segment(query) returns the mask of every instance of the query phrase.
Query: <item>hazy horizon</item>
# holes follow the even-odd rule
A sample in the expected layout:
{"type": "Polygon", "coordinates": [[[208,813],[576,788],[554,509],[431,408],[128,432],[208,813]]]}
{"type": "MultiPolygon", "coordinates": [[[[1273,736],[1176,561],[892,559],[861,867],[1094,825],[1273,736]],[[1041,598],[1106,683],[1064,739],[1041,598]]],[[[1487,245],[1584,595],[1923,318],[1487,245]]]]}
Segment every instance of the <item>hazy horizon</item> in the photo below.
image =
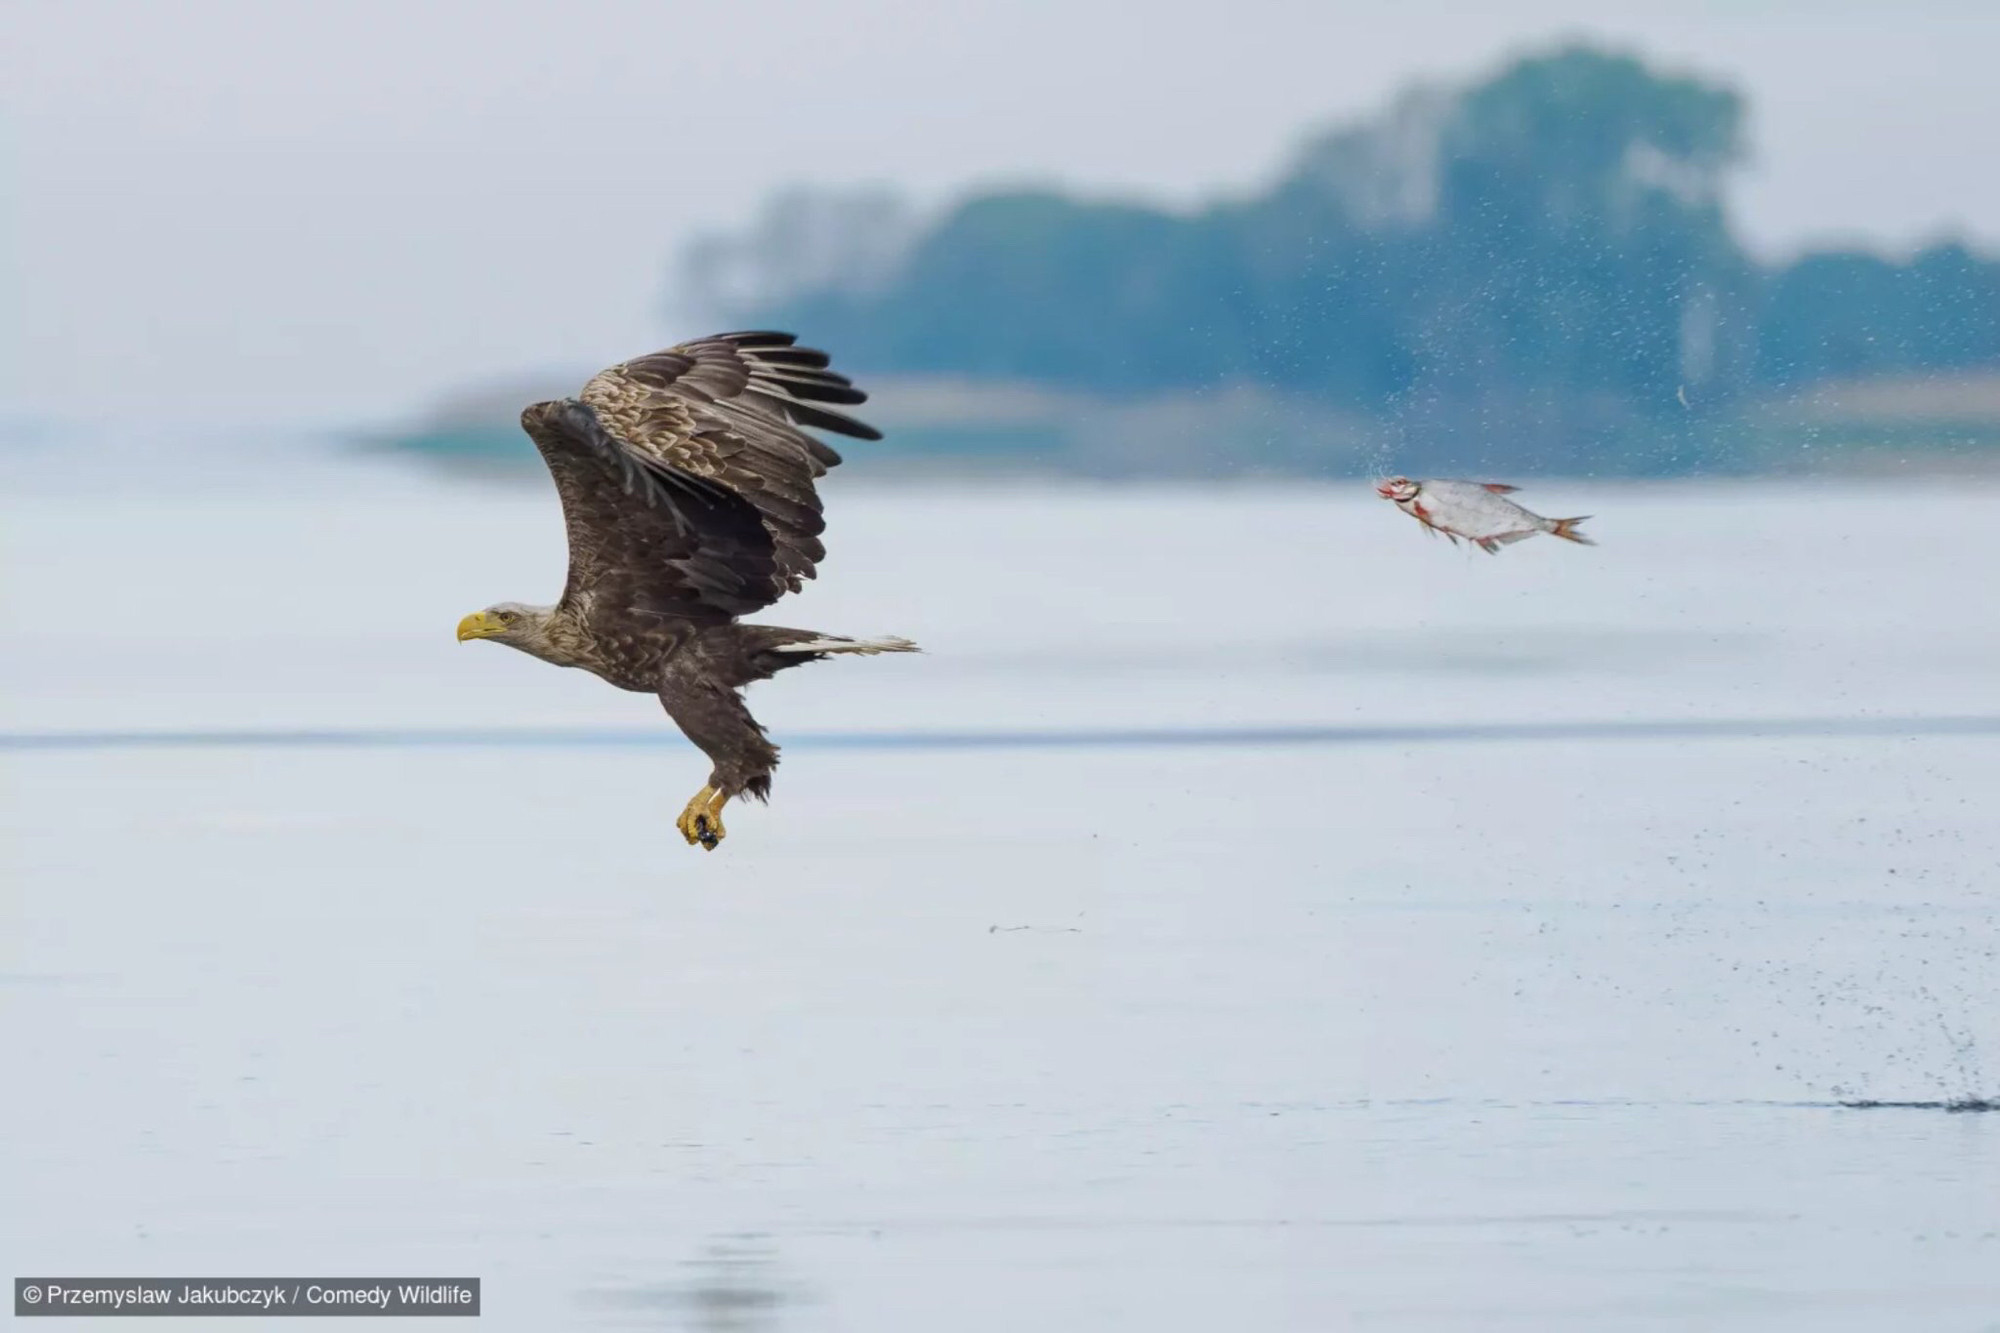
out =
{"type": "Polygon", "coordinates": [[[271,8],[226,0],[165,7],[27,2],[11,5],[0,131],[9,322],[0,345],[0,414],[313,425],[400,418],[465,387],[555,367],[597,365],[699,330],[669,308],[672,255],[693,233],[740,224],[771,191],[793,183],[887,182],[929,203],[982,183],[1032,181],[1189,203],[1265,181],[1312,128],[1366,113],[1414,81],[1460,78],[1525,49],[1583,36],[1733,82],[1750,98],[1753,159],[1731,194],[1739,230],[1764,254],[1841,241],[1902,249],[1942,235],[2000,241],[2000,181],[1973,169],[2000,148],[1987,62],[2000,14],[1970,7],[1776,4],[1648,9],[1539,1],[1499,15],[1436,3],[1346,5],[1337,16],[1256,0],[1226,12],[1170,4],[1135,31],[1123,5],[968,4],[946,12],[880,0],[827,9],[597,4],[587,24],[565,8],[532,4],[271,8]]]}

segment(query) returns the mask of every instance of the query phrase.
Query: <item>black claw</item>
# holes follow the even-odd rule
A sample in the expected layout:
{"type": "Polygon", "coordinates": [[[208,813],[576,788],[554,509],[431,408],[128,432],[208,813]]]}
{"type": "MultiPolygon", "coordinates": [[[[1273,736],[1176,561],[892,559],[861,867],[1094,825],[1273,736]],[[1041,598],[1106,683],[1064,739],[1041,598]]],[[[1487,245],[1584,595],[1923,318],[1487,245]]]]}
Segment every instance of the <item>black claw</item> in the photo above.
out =
{"type": "Polygon", "coordinates": [[[719,844],[719,839],[715,834],[707,815],[697,815],[695,822],[696,837],[706,850],[714,850],[719,844]]]}

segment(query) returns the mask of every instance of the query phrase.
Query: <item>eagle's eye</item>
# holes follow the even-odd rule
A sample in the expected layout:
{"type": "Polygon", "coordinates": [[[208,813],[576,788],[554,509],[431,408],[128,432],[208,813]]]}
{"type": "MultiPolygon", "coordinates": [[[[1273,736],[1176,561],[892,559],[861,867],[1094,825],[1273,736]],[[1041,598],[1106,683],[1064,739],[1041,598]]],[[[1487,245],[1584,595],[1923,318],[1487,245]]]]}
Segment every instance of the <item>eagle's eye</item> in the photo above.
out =
{"type": "Polygon", "coordinates": [[[516,613],[509,611],[501,611],[497,613],[497,618],[502,625],[511,625],[517,618],[516,613]]]}

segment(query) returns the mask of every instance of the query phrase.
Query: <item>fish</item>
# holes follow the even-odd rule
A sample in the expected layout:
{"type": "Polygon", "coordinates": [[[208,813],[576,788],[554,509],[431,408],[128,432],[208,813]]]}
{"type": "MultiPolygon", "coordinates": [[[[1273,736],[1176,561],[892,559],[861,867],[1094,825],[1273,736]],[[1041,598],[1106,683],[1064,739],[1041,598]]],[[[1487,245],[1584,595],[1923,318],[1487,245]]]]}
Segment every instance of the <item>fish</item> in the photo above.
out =
{"type": "Polygon", "coordinates": [[[1501,547],[1543,533],[1584,545],[1597,544],[1577,527],[1590,516],[1554,519],[1538,515],[1506,497],[1520,488],[1500,483],[1483,483],[1459,480],[1413,480],[1399,475],[1376,482],[1376,493],[1419,521],[1432,533],[1442,532],[1455,543],[1462,538],[1495,555],[1501,547]]]}

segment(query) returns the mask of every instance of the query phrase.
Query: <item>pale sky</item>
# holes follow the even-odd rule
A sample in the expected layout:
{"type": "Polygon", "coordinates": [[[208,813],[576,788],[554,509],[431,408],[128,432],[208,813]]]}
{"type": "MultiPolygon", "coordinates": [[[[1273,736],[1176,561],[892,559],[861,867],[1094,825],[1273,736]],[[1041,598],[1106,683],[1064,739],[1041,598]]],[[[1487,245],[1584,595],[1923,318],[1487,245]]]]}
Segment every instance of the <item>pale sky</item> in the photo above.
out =
{"type": "Polygon", "coordinates": [[[1416,78],[1461,80],[1520,50],[1584,34],[1734,82],[1750,96],[1755,160],[1733,196],[1745,235],[1766,252],[1858,237],[1897,247],[1952,233],[2000,247],[2000,4],[1556,1],[1331,3],[1326,0],[763,0],[5,0],[0,28],[0,414],[299,424],[394,418],[471,384],[554,366],[600,365],[699,332],[668,309],[671,255],[690,233],[741,224],[770,190],[788,183],[892,182],[929,201],[979,183],[1031,180],[1186,202],[1262,184],[1310,127],[1370,111],[1416,78]]]}

